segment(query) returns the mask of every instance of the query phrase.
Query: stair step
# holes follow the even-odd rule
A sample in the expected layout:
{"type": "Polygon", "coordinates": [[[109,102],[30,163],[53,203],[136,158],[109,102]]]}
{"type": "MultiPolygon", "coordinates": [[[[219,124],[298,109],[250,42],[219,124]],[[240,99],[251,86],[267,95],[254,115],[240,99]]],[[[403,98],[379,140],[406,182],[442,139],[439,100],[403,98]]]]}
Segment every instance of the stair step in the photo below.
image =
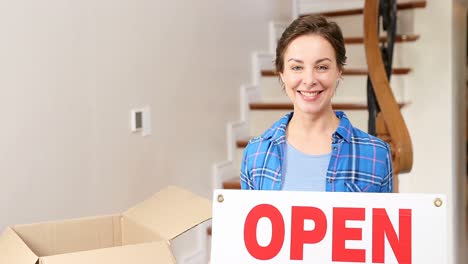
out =
{"type": "Polygon", "coordinates": [[[241,189],[240,180],[239,176],[237,176],[223,182],[223,189],[241,189]]]}
{"type": "MultiPolygon", "coordinates": [[[[415,34],[399,34],[401,35],[396,35],[395,41],[398,42],[413,42],[419,39],[420,36],[415,34]]],[[[364,38],[362,37],[346,37],[344,38],[345,44],[359,44],[364,43],[364,38]]],[[[387,41],[387,37],[385,36],[381,36],[379,39],[380,42],[385,42],[387,41]]]]}
{"type": "MultiPolygon", "coordinates": [[[[334,11],[319,13],[318,14],[328,17],[346,16],[351,15],[356,15],[363,14],[363,8],[355,8],[357,9],[342,10],[334,11]]],[[[425,8],[427,3],[425,0],[424,1],[418,0],[402,3],[397,3],[397,8],[398,10],[402,10],[420,8],[425,8]]],[[[305,16],[309,14],[303,14],[305,15],[301,15],[301,16],[305,16]]]]}
{"type": "MultiPolygon", "coordinates": [[[[293,110],[293,104],[289,102],[252,102],[254,103],[250,103],[250,110],[293,110]]],[[[367,104],[361,103],[333,103],[332,106],[334,110],[367,110],[367,104]]],[[[407,103],[399,103],[400,108],[404,107],[407,103]]]]}
{"type": "Polygon", "coordinates": [[[250,139],[251,138],[246,138],[244,139],[240,139],[236,141],[236,144],[237,148],[245,148],[247,145],[250,139]]]}
{"type": "MultiPolygon", "coordinates": [[[[368,74],[368,70],[366,69],[346,69],[343,71],[343,75],[366,75],[368,74]]],[[[409,68],[395,68],[392,70],[392,74],[397,75],[407,74],[412,70],[409,68]]],[[[270,77],[279,75],[273,70],[262,70],[261,72],[261,76],[266,77],[270,77]]]]}

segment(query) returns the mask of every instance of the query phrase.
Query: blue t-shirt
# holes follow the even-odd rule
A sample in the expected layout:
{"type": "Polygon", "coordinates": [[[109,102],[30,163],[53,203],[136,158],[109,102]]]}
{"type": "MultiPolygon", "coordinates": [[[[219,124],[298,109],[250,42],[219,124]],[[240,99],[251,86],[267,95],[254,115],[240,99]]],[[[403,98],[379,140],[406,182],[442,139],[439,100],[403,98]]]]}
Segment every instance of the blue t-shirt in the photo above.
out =
{"type": "Polygon", "coordinates": [[[320,155],[310,155],[300,152],[287,142],[285,143],[285,162],[283,168],[284,181],[283,183],[282,190],[297,191],[326,191],[326,179],[327,171],[331,157],[331,153],[320,155]]]}

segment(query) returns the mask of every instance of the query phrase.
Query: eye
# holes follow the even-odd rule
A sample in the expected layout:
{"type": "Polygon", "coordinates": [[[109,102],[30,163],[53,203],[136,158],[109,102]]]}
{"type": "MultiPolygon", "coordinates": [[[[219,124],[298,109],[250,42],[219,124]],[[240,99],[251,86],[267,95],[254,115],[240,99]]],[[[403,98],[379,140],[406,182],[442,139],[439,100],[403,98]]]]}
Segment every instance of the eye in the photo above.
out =
{"type": "Polygon", "coordinates": [[[316,67],[318,71],[324,72],[322,71],[326,71],[330,68],[326,65],[320,65],[316,67]]]}
{"type": "Polygon", "coordinates": [[[292,65],[291,70],[295,71],[299,71],[302,70],[302,66],[293,66],[292,65]]]}

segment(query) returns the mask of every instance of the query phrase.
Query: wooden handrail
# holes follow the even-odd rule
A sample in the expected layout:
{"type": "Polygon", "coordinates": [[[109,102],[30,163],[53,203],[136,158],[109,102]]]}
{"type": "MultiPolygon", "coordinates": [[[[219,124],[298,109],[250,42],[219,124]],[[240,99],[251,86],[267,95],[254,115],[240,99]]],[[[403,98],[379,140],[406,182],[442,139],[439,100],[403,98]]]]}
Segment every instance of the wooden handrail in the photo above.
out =
{"type": "Polygon", "coordinates": [[[402,115],[389,83],[380,51],[378,31],[379,4],[379,0],[366,0],[364,7],[364,41],[369,74],[377,100],[381,111],[377,117],[376,126],[377,136],[382,137],[386,135],[390,136],[390,145],[392,149],[392,155],[394,171],[395,175],[402,172],[410,172],[413,162],[413,154],[412,145],[408,129],[402,115]]]}

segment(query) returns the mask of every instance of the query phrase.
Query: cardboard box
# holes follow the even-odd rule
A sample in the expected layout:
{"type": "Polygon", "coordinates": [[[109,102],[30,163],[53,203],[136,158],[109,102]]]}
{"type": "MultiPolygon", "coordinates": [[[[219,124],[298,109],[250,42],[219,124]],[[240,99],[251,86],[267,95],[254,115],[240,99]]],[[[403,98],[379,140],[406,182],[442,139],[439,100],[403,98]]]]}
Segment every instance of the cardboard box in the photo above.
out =
{"type": "Polygon", "coordinates": [[[168,187],[150,198],[119,215],[101,216],[77,219],[7,227],[0,237],[0,264],[47,264],[120,263],[145,264],[153,263],[177,263],[170,247],[170,241],[199,224],[211,218],[211,201],[200,197],[178,187],[168,187]]]}

